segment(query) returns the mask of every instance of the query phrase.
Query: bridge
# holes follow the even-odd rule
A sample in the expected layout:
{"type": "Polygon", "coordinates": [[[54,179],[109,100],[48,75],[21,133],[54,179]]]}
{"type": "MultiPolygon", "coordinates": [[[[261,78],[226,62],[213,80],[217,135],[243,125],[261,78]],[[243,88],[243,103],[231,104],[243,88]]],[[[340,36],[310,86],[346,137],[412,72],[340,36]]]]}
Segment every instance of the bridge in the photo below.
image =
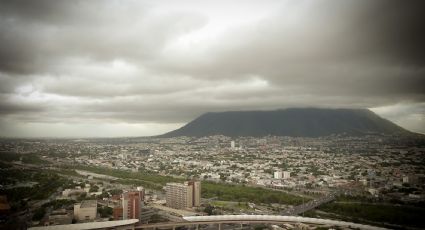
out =
{"type": "Polygon", "coordinates": [[[325,196],[308,202],[294,207],[289,209],[282,212],[281,215],[286,216],[293,216],[298,215],[307,211],[315,208],[323,204],[328,203],[336,199],[336,195],[337,197],[338,193],[332,193],[325,196]]]}
{"type": "Polygon", "coordinates": [[[366,230],[387,230],[384,228],[342,221],[323,219],[294,216],[265,215],[264,215],[219,215],[215,216],[191,216],[183,217],[184,222],[172,222],[151,224],[147,224],[136,226],[135,225],[135,229],[173,229],[173,230],[177,227],[185,226],[192,227],[199,230],[199,225],[217,225],[217,229],[222,230],[222,224],[284,224],[293,223],[299,224],[299,223],[322,226],[335,226],[366,230]]]}

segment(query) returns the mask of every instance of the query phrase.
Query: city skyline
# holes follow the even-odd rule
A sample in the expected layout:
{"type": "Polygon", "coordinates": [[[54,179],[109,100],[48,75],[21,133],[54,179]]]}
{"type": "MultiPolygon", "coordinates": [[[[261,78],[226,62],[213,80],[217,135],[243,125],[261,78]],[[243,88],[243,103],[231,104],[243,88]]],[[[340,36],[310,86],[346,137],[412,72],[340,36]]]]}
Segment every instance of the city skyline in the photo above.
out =
{"type": "Polygon", "coordinates": [[[412,1],[407,4],[397,1],[270,1],[266,4],[253,1],[181,1],[177,2],[155,1],[82,1],[62,2],[42,0],[33,2],[17,1],[0,1],[0,28],[3,34],[0,38],[0,137],[101,137],[158,135],[180,127],[206,112],[249,110],[270,110],[296,107],[368,108],[383,117],[411,131],[425,133],[425,93],[423,89],[425,68],[422,1],[412,1]]]}

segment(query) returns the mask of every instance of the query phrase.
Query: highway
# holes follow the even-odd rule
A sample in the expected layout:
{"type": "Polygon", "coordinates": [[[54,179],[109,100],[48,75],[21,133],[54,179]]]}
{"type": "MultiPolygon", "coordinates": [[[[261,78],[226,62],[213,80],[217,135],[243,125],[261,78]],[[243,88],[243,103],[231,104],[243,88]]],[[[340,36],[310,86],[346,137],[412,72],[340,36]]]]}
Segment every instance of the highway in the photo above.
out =
{"type": "Polygon", "coordinates": [[[336,199],[337,193],[332,193],[325,196],[308,202],[294,207],[290,209],[286,210],[281,213],[282,216],[294,216],[298,215],[307,211],[315,208],[323,204],[328,203],[336,199]]]}
{"type": "Polygon", "coordinates": [[[183,217],[187,222],[170,222],[164,223],[146,224],[140,225],[135,227],[135,229],[174,229],[181,226],[193,226],[198,230],[200,225],[218,225],[218,229],[222,230],[224,224],[279,224],[277,225],[290,223],[295,224],[303,223],[303,224],[323,226],[337,226],[347,228],[347,227],[352,228],[368,230],[386,230],[383,228],[367,225],[353,223],[349,222],[314,218],[310,218],[295,216],[262,215],[219,215],[215,216],[191,216],[183,217]]]}

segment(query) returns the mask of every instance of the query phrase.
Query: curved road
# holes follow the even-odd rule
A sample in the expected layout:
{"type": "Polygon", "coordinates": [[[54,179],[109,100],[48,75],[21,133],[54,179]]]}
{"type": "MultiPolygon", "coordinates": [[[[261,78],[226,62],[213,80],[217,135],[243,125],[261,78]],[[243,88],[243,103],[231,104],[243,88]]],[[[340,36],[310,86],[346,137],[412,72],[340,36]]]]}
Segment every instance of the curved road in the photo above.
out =
{"type": "Polygon", "coordinates": [[[367,225],[353,223],[349,222],[314,218],[310,218],[294,216],[263,215],[219,215],[217,216],[192,216],[182,217],[188,222],[174,222],[151,224],[147,224],[136,226],[135,229],[147,229],[166,228],[170,228],[174,229],[180,226],[194,226],[199,227],[199,225],[212,224],[217,224],[219,229],[221,229],[221,225],[226,223],[237,224],[245,224],[260,223],[273,224],[296,223],[302,223],[306,224],[319,225],[336,226],[354,228],[368,230],[387,230],[383,228],[367,225]]]}

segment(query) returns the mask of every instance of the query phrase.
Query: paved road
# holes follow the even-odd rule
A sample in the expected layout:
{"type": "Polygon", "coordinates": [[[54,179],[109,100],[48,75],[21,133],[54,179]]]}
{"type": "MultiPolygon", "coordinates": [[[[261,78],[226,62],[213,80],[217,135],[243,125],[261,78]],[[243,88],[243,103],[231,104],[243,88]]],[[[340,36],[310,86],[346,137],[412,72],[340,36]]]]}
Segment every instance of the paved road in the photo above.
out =
{"type": "Polygon", "coordinates": [[[298,215],[307,211],[315,208],[323,204],[328,203],[336,199],[337,193],[332,193],[325,196],[308,202],[294,207],[290,209],[286,210],[281,213],[281,215],[287,216],[291,216],[298,215]]]}

